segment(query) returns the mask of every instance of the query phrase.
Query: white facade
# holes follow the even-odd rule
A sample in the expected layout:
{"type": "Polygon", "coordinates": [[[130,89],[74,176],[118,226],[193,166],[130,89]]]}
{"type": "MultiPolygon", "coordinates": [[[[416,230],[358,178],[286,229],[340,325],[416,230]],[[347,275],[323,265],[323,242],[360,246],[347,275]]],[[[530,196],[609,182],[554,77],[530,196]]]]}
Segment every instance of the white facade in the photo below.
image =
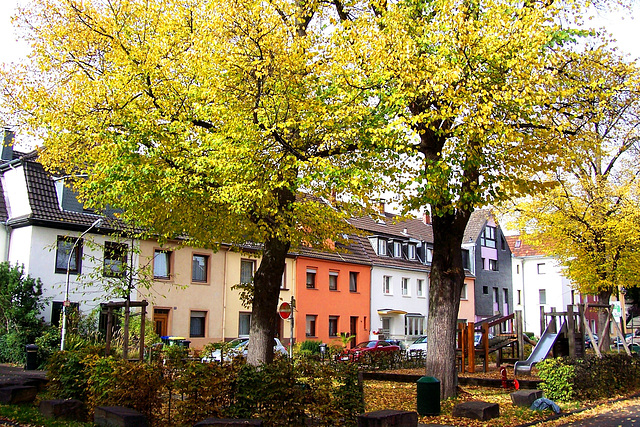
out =
{"type": "Polygon", "coordinates": [[[395,339],[411,343],[418,336],[426,333],[428,306],[429,283],[427,273],[423,271],[407,270],[395,268],[373,266],[371,273],[371,334],[370,339],[377,339],[381,333],[387,339],[395,339]],[[421,279],[422,283],[422,293],[418,288],[418,283],[421,279]]]}
{"type": "Polygon", "coordinates": [[[524,331],[533,333],[539,337],[543,331],[541,331],[541,306],[547,312],[554,308],[559,311],[564,311],[568,305],[579,302],[578,292],[573,290],[570,282],[562,273],[562,268],[556,260],[550,257],[539,255],[518,257],[514,255],[512,259],[512,269],[514,296],[514,309],[523,311],[524,331]]]}

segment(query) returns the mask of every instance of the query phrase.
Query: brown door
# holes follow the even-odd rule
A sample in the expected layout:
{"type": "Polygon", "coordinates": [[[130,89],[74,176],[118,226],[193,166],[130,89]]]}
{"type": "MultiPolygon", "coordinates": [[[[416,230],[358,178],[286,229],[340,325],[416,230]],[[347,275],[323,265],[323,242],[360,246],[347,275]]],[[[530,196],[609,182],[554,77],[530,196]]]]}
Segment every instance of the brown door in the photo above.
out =
{"type": "Polygon", "coordinates": [[[351,316],[350,319],[350,336],[351,336],[355,337],[350,340],[350,346],[351,348],[356,347],[354,346],[358,344],[357,331],[358,321],[358,317],[356,316],[351,316]]]}
{"type": "Polygon", "coordinates": [[[154,316],[153,314],[155,328],[155,332],[160,336],[168,336],[168,329],[169,309],[154,309],[154,316]]]}

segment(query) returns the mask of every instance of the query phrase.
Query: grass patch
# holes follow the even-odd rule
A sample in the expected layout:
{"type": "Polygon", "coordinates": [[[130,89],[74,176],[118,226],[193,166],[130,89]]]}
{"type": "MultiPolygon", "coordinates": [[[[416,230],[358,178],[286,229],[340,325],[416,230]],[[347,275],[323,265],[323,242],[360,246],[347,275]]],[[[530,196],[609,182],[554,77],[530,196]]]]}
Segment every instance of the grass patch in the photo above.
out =
{"type": "Polygon", "coordinates": [[[91,427],[95,424],[91,423],[76,422],[61,420],[55,420],[43,417],[38,410],[38,408],[31,404],[24,404],[20,405],[0,405],[0,419],[8,420],[19,423],[35,424],[39,426],[48,427],[91,427]]]}

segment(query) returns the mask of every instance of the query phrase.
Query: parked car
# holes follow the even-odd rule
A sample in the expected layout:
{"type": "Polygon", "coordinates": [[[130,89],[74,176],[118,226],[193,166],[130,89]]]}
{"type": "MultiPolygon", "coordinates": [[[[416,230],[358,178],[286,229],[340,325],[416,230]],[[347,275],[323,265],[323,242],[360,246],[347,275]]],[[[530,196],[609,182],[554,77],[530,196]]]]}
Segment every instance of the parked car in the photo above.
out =
{"type": "MultiPolygon", "coordinates": [[[[209,354],[202,357],[201,361],[206,363],[209,362],[220,362],[223,354],[224,361],[229,361],[238,356],[245,357],[247,356],[249,342],[249,338],[238,338],[229,342],[224,351],[217,349],[209,354]]],[[[274,338],[274,353],[286,356],[288,355],[287,350],[282,344],[278,338],[274,338]]]]}
{"type": "MultiPolygon", "coordinates": [[[[591,348],[592,346],[591,340],[590,340],[588,335],[585,335],[585,348],[591,348]]],[[[595,334],[593,334],[593,337],[595,341],[595,344],[598,345],[598,336],[595,334]]]]}
{"type": "Polygon", "coordinates": [[[407,350],[407,354],[411,355],[412,353],[414,354],[418,352],[426,352],[427,346],[427,337],[426,335],[418,337],[411,345],[410,344],[407,350]]]}
{"type": "Polygon", "coordinates": [[[400,352],[400,347],[383,340],[372,340],[359,343],[358,345],[353,348],[344,350],[340,356],[340,360],[345,361],[352,360],[356,361],[359,360],[366,355],[375,355],[386,354],[394,352],[400,352]]]}

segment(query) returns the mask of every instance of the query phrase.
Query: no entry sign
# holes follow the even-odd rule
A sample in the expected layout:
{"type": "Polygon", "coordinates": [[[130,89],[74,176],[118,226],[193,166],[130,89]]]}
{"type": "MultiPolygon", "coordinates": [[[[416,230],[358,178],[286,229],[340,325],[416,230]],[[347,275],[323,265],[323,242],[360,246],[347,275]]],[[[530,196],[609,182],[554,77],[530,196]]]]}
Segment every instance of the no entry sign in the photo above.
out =
{"type": "Polygon", "coordinates": [[[279,307],[278,311],[281,318],[285,320],[290,318],[292,313],[291,304],[287,302],[283,302],[279,307]]]}

